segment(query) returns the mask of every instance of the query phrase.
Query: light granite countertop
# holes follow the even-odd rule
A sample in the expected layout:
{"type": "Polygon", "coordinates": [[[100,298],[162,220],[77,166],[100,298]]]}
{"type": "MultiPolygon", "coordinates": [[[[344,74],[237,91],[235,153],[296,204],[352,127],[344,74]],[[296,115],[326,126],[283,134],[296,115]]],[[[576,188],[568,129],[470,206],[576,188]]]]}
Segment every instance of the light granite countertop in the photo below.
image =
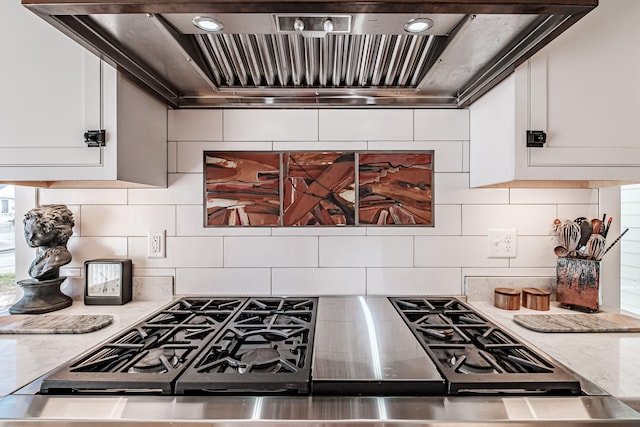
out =
{"type": "MultiPolygon", "coordinates": [[[[562,308],[559,303],[552,301],[550,311],[541,311],[531,310],[523,307],[518,310],[505,310],[495,307],[492,303],[481,301],[470,301],[469,303],[501,326],[506,328],[579,375],[594,383],[607,393],[620,398],[640,398],[640,332],[566,333],[543,333],[530,330],[514,322],[512,317],[517,314],[528,314],[581,313],[577,311],[562,308]]],[[[600,312],[614,312],[603,307],[600,312]]]]}
{"type": "MultiPolygon", "coordinates": [[[[101,342],[156,310],[170,302],[170,300],[155,301],[133,301],[121,306],[86,306],[80,301],[76,301],[69,307],[52,313],[57,314],[104,314],[111,315],[115,318],[111,324],[99,330],[81,334],[52,334],[18,335],[10,334],[0,335],[0,364],[3,368],[0,377],[0,398],[11,393],[71,359],[87,349],[101,342]]],[[[1,320],[8,321],[11,316],[0,316],[1,320]]]]}

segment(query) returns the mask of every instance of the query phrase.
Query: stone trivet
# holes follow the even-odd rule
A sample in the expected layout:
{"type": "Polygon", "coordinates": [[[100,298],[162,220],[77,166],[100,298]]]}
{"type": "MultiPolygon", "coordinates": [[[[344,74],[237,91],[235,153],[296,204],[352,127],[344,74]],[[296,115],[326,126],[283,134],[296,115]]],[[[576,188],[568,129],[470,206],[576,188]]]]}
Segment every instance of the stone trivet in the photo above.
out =
{"type": "Polygon", "coordinates": [[[516,315],[512,318],[515,322],[524,327],[539,332],[640,332],[640,320],[632,317],[614,313],[597,313],[595,314],[550,314],[516,315]]]}
{"type": "Polygon", "coordinates": [[[0,327],[0,334],[75,334],[86,333],[101,329],[112,323],[114,318],[110,315],[66,315],[44,314],[42,315],[19,315],[22,319],[12,323],[0,327]]]}

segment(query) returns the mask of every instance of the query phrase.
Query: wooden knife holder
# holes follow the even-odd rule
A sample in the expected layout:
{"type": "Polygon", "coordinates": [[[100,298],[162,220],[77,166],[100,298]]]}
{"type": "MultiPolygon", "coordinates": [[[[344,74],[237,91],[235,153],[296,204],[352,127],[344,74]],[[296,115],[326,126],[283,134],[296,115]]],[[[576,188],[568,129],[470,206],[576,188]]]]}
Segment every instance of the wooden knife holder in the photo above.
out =
{"type": "Polygon", "coordinates": [[[600,291],[599,284],[600,262],[591,260],[571,258],[558,258],[557,263],[557,279],[556,300],[562,304],[569,308],[585,311],[595,312],[599,310],[600,291]]]}

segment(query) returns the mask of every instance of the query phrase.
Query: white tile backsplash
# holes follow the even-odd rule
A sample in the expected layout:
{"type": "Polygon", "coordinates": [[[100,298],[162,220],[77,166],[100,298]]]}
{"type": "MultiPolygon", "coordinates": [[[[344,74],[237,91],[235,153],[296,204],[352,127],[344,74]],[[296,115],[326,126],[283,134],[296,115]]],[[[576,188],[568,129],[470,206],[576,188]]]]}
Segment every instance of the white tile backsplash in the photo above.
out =
{"type": "Polygon", "coordinates": [[[413,140],[413,110],[388,110],[368,109],[364,110],[358,109],[329,110],[319,110],[319,140],[326,141],[383,141],[387,140],[400,141],[413,140]]]}
{"type": "Polygon", "coordinates": [[[133,273],[134,276],[147,277],[171,277],[171,278],[175,277],[175,273],[176,269],[174,268],[145,268],[138,266],[134,264],[133,273]]]}
{"type": "Polygon", "coordinates": [[[319,237],[320,257],[320,267],[354,267],[358,266],[371,267],[413,267],[413,237],[407,236],[342,236],[340,237],[319,237]]]}
{"type": "Polygon", "coordinates": [[[542,267],[555,265],[557,259],[552,250],[557,244],[554,236],[518,236],[516,240],[517,248],[517,257],[510,259],[510,267],[516,268],[529,267],[542,267]]]}
{"type": "Polygon", "coordinates": [[[128,189],[129,204],[172,204],[176,205],[193,204],[202,205],[204,198],[203,175],[201,174],[169,174],[168,179],[168,187],[156,189],[128,189]]]}
{"type": "Polygon", "coordinates": [[[510,203],[515,204],[547,204],[551,203],[562,204],[598,204],[598,189],[535,189],[515,188],[510,190],[510,203]]]}
{"type": "Polygon", "coordinates": [[[127,248],[127,237],[71,237],[67,245],[68,249],[72,255],[72,260],[68,267],[83,267],[84,261],[93,259],[106,258],[127,258],[128,253],[127,248]]]}
{"type": "Polygon", "coordinates": [[[224,237],[224,267],[318,267],[318,242],[317,237],[224,237]]]}
{"type": "Polygon", "coordinates": [[[367,294],[374,295],[462,295],[461,278],[461,268],[367,268],[367,294]]]}
{"type": "Polygon", "coordinates": [[[223,139],[222,132],[222,110],[201,110],[168,110],[168,141],[220,141],[223,139]]]}
{"type": "Polygon", "coordinates": [[[579,217],[596,218],[601,218],[602,214],[598,208],[598,204],[558,204],[557,209],[557,213],[556,217],[562,220],[562,221],[570,219],[572,220],[579,217]]]}
{"type": "Polygon", "coordinates": [[[415,111],[415,118],[414,123],[416,140],[470,140],[469,125],[469,110],[463,109],[436,110],[432,109],[420,109],[415,111]]]}
{"type": "Polygon", "coordinates": [[[269,268],[178,268],[176,271],[176,278],[175,291],[177,295],[206,295],[210,294],[227,295],[267,295],[271,294],[271,281],[269,268]]]}
{"type": "Polygon", "coordinates": [[[304,110],[292,109],[288,110],[266,109],[230,109],[223,112],[224,133],[224,141],[318,141],[318,112],[314,110],[304,110]]]}
{"type": "Polygon", "coordinates": [[[486,236],[415,236],[415,267],[508,267],[509,263],[508,259],[500,258],[487,258],[487,241],[486,236]]]}
{"type": "Polygon", "coordinates": [[[223,263],[223,237],[166,237],[166,258],[148,258],[147,237],[129,237],[128,242],[128,246],[129,256],[136,267],[148,268],[189,267],[222,267],[223,263]]]}
{"type": "MultiPolygon", "coordinates": [[[[132,258],[139,298],[149,298],[166,293],[228,295],[317,295],[369,294],[373,295],[458,294],[464,292],[465,279],[489,277],[555,280],[554,238],[551,225],[554,218],[599,217],[598,189],[545,189],[469,188],[469,119],[467,110],[399,109],[326,109],[308,110],[283,109],[169,110],[168,188],[144,189],[38,189],[39,204],[67,203],[77,221],[68,246],[74,258],[64,271],[80,271],[86,259],[105,258],[132,258]],[[204,227],[203,154],[205,150],[293,151],[300,150],[337,151],[391,151],[434,150],[434,227],[204,227]],[[488,228],[516,228],[517,232],[517,257],[509,259],[486,258],[488,228]],[[150,228],[167,230],[167,258],[147,258],[147,233],[150,228]]],[[[82,289],[82,277],[69,278],[68,291],[78,298],[82,289]]]]}
{"type": "Polygon", "coordinates": [[[81,205],[96,204],[104,205],[109,204],[122,205],[127,203],[127,189],[121,189],[49,189],[43,188],[38,190],[38,201],[39,205],[52,204],[81,205]]]}
{"type": "Polygon", "coordinates": [[[489,229],[516,229],[518,235],[548,235],[552,228],[553,221],[555,217],[556,205],[466,205],[462,207],[462,231],[463,235],[486,235],[489,229]]]}
{"type": "Polygon", "coordinates": [[[366,275],[365,268],[274,268],[272,271],[272,293],[275,295],[362,295],[366,294],[366,275]]]}
{"type": "MultiPolygon", "coordinates": [[[[436,203],[445,204],[501,204],[505,205],[509,203],[509,190],[505,188],[479,188],[469,189],[469,173],[436,173],[434,177],[434,199],[436,203]]],[[[435,158],[435,162],[438,163],[438,156],[436,152],[435,158]]]]}
{"type": "Polygon", "coordinates": [[[462,269],[462,274],[463,278],[468,277],[502,276],[531,277],[555,277],[556,273],[555,262],[553,267],[543,268],[507,268],[509,267],[501,268],[477,268],[471,267],[462,269]]]}
{"type": "Polygon", "coordinates": [[[82,236],[146,236],[148,231],[155,230],[165,230],[168,236],[175,236],[176,212],[176,205],[87,205],[82,207],[82,236]]]}

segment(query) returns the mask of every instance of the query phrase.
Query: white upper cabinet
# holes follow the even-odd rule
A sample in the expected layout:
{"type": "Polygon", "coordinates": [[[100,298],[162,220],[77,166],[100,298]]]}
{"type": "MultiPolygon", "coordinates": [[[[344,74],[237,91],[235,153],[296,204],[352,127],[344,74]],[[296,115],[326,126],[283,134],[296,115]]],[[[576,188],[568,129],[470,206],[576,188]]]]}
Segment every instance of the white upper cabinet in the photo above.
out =
{"type": "Polygon", "coordinates": [[[100,181],[101,186],[119,181],[166,187],[166,107],[129,83],[112,68],[21,5],[20,0],[0,1],[0,50],[3,56],[3,65],[0,69],[0,90],[4,97],[0,107],[0,181],[47,181],[88,181],[81,185],[89,185],[93,181],[100,181]],[[106,129],[106,145],[102,147],[89,147],[84,140],[86,130],[106,129]]]}
{"type": "Polygon", "coordinates": [[[566,181],[555,185],[597,186],[626,181],[640,181],[640,102],[640,55],[634,54],[633,46],[640,43],[640,3],[618,0],[602,0],[597,8],[518,68],[515,73],[471,106],[470,172],[472,187],[505,183],[520,185],[524,181],[535,181],[526,185],[540,184],[544,181],[566,181]],[[543,147],[526,147],[526,130],[539,130],[546,132],[547,140],[543,147]]]}

